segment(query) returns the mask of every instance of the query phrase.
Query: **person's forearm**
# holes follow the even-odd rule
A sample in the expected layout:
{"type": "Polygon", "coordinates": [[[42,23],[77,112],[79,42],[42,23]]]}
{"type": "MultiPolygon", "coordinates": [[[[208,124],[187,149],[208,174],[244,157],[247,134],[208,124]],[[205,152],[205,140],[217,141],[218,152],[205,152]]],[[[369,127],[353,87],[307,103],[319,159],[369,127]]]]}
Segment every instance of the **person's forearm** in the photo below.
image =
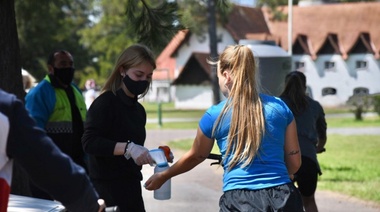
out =
{"type": "Polygon", "coordinates": [[[292,175],[297,172],[300,167],[302,162],[301,159],[301,154],[299,153],[292,155],[287,155],[285,159],[286,166],[288,171],[289,175],[292,175]]]}
{"type": "Polygon", "coordinates": [[[164,174],[165,178],[168,179],[178,175],[186,172],[192,169],[199,164],[205,160],[206,158],[192,153],[192,149],[183,155],[170,169],[168,169],[164,174]]]}

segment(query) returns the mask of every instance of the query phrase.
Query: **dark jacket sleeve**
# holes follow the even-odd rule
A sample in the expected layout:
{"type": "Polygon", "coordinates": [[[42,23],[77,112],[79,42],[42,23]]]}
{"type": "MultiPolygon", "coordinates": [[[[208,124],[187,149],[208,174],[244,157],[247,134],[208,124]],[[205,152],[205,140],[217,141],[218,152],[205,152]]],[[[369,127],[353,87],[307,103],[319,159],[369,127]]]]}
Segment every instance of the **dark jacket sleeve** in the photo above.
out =
{"type": "Polygon", "coordinates": [[[18,162],[25,170],[31,180],[44,190],[53,196],[53,198],[60,202],[70,211],[97,211],[99,207],[97,202],[98,196],[83,168],[77,165],[66,155],[59,150],[52,141],[45,133],[44,131],[37,127],[35,122],[28,114],[22,102],[17,99],[14,95],[7,95],[0,90],[0,111],[7,110],[5,113],[8,117],[10,124],[10,128],[7,146],[7,152],[8,156],[18,162]]]}
{"type": "Polygon", "coordinates": [[[318,136],[319,140],[326,140],[327,136],[327,124],[325,118],[325,114],[323,109],[321,105],[317,102],[318,113],[319,115],[316,122],[316,126],[318,134],[318,136]]]}

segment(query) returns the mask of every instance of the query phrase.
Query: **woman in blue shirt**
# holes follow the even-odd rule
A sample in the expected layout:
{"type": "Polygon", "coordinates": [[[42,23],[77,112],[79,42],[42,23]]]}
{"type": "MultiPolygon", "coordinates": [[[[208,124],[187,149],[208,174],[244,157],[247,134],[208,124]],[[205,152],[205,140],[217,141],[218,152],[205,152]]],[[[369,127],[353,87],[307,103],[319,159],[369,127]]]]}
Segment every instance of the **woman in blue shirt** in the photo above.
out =
{"type": "Polygon", "coordinates": [[[224,193],[219,201],[220,211],[303,211],[302,201],[299,193],[292,183],[290,178],[297,171],[301,164],[301,159],[297,136],[296,125],[292,113],[283,101],[278,98],[259,93],[259,83],[256,82],[258,71],[253,53],[247,46],[242,45],[228,46],[220,56],[218,61],[210,64],[217,65],[219,85],[222,93],[228,98],[220,103],[209,108],[200,121],[198,130],[192,147],[182,158],[166,171],[155,174],[145,183],[146,189],[151,190],[158,189],[167,179],[190,170],[206,159],[212,149],[215,139],[223,157],[222,164],[224,168],[223,185],[224,193]]]}

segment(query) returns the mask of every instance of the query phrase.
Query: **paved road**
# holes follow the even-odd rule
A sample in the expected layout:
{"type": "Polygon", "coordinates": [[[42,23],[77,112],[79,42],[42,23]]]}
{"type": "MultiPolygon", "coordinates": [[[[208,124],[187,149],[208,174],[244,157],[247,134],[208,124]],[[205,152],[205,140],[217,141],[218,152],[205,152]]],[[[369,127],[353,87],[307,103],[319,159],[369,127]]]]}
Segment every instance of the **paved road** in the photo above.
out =
{"type": "MultiPolygon", "coordinates": [[[[143,189],[143,195],[147,212],[215,212],[219,210],[218,204],[219,198],[222,193],[221,189],[222,183],[222,169],[215,166],[209,166],[211,160],[207,160],[190,171],[186,173],[171,179],[172,189],[172,198],[169,200],[155,200],[153,197],[153,192],[143,189]]],[[[316,199],[320,212],[380,212],[380,205],[359,200],[359,199],[328,191],[317,190],[316,195],[316,199]]],[[[156,148],[160,145],[164,145],[168,141],[186,138],[192,138],[195,134],[196,130],[148,130],[147,135],[147,148],[151,149],[156,148]]],[[[153,173],[153,167],[145,166],[142,171],[144,176],[143,184],[153,173]]],[[[173,150],[174,154],[177,158],[184,153],[177,150],[173,150]]],[[[335,129],[329,129],[328,133],[336,133],[335,129]]],[[[344,135],[350,132],[354,132],[354,130],[345,130],[344,135]]],[[[380,128],[375,128],[374,131],[380,134],[380,128]]]]}

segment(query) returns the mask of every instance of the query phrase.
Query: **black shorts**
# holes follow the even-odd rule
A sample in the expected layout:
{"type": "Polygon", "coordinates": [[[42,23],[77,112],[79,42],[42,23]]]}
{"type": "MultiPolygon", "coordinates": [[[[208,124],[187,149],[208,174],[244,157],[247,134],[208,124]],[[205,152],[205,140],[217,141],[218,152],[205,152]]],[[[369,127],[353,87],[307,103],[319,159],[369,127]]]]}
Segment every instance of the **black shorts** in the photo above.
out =
{"type": "Polygon", "coordinates": [[[312,196],[315,193],[317,186],[318,175],[319,171],[316,163],[312,160],[307,157],[302,156],[302,164],[300,168],[295,175],[295,177],[293,181],[296,183],[298,188],[300,192],[303,196],[308,197],[312,196]]]}
{"type": "Polygon", "coordinates": [[[292,182],[284,185],[264,189],[256,190],[236,190],[226,191],[221,197],[219,201],[220,212],[271,212],[275,211],[282,212],[303,212],[303,205],[301,196],[299,192],[292,182]]]}

